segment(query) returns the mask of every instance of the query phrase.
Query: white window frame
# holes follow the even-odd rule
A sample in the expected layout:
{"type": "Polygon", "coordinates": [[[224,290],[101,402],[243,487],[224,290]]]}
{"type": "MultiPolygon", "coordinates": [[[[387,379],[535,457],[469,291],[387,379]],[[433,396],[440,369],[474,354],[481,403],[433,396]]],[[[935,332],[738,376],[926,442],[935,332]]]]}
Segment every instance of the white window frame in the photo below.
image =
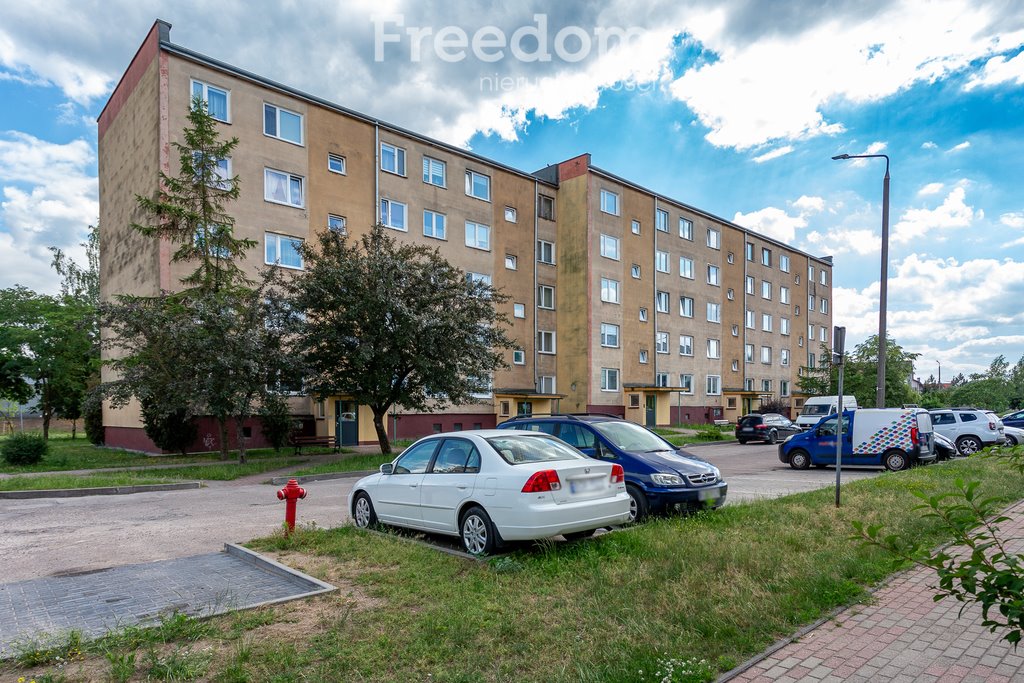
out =
{"type": "Polygon", "coordinates": [[[525,349],[513,349],[512,361],[513,365],[525,365],[526,361],[525,356],[525,349]]]}
{"type": "Polygon", "coordinates": [[[381,141],[380,146],[380,167],[382,171],[402,177],[406,177],[406,150],[396,145],[381,141]],[[390,168],[385,165],[385,150],[391,150],[391,155],[394,160],[394,167],[390,168]]]}
{"type": "Polygon", "coordinates": [[[707,338],[707,359],[721,359],[721,340],[714,338],[707,338]]]}
{"type": "Polygon", "coordinates": [[[655,266],[657,271],[663,273],[670,274],[669,253],[664,251],[656,250],[656,264],[655,266]]]}
{"type": "Polygon", "coordinates": [[[754,295],[755,291],[755,286],[756,282],[754,276],[745,276],[745,290],[746,294],[750,295],[754,295]]]}
{"type": "Polygon", "coordinates": [[[328,153],[328,171],[335,174],[342,175],[347,175],[347,159],[342,155],[332,153],[328,153]],[[337,162],[340,166],[340,171],[332,167],[332,162],[337,162]]]}
{"type": "Polygon", "coordinates": [[[788,397],[791,395],[790,388],[790,380],[780,380],[780,396],[784,397],[788,397]]]}
{"type": "Polygon", "coordinates": [[[299,260],[299,266],[282,263],[280,259],[282,251],[282,243],[287,242],[293,242],[300,245],[305,243],[302,238],[284,234],[267,231],[264,234],[264,248],[265,264],[270,265],[276,265],[282,268],[293,270],[304,270],[304,260],[300,252],[296,250],[299,260]],[[268,258],[268,249],[273,243],[274,255],[273,259],[268,258]]]}
{"type": "Polygon", "coordinates": [[[538,289],[537,308],[545,310],[555,310],[555,290],[554,286],[548,285],[538,285],[538,289]]]}
{"type": "Polygon", "coordinates": [[[764,299],[768,300],[772,300],[772,283],[769,281],[762,281],[761,296],[764,299]]]}
{"type": "Polygon", "coordinates": [[[305,208],[305,178],[299,175],[276,169],[265,167],[264,178],[265,191],[264,196],[265,201],[294,208],[305,208]],[[271,175],[275,175],[283,177],[285,181],[287,199],[283,201],[276,199],[271,196],[269,191],[270,185],[268,181],[271,175]],[[300,195],[298,203],[294,202],[292,184],[297,179],[299,183],[299,191],[300,195]]]}
{"type": "Polygon", "coordinates": [[[720,286],[720,268],[713,264],[707,264],[707,284],[713,286],[720,286]]]}
{"type": "Polygon", "coordinates": [[[762,331],[769,332],[773,332],[773,316],[768,313],[762,313],[762,331]]]}
{"type": "Polygon", "coordinates": [[[745,311],[745,329],[756,329],[756,319],[754,311],[749,309],[745,311]]]}
{"type": "Polygon", "coordinates": [[[327,229],[342,235],[347,234],[347,221],[346,217],[328,213],[327,229]]]}
{"type": "Polygon", "coordinates": [[[616,261],[620,261],[620,242],[619,238],[609,235],[601,234],[599,239],[600,249],[600,256],[616,261]]]}
{"type": "Polygon", "coordinates": [[[506,222],[513,223],[517,223],[517,209],[514,207],[506,206],[504,210],[504,218],[506,222]]]}
{"type": "Polygon", "coordinates": [[[490,242],[491,228],[487,225],[467,220],[465,223],[465,245],[470,248],[485,251],[490,251],[490,242]]]}
{"type": "Polygon", "coordinates": [[[717,302],[712,302],[708,301],[706,307],[706,314],[707,312],[706,321],[714,323],[721,323],[721,304],[717,302]]]}
{"type": "Polygon", "coordinates": [[[669,354],[669,333],[664,331],[656,332],[655,346],[657,354],[669,354]]]}
{"type": "Polygon", "coordinates": [[[601,391],[612,393],[620,391],[619,384],[619,370],[616,368],[601,368],[601,391]]]}
{"type": "Polygon", "coordinates": [[[549,265],[555,265],[555,243],[542,240],[537,240],[537,262],[549,265]],[[544,256],[548,256],[549,260],[545,260],[544,256]]]}
{"type": "Polygon", "coordinates": [[[635,279],[641,279],[641,266],[637,264],[632,264],[631,269],[631,276],[635,279]]]}
{"type": "Polygon", "coordinates": [[[761,363],[763,364],[770,365],[772,362],[772,347],[763,345],[761,347],[761,363]]]}
{"type": "Polygon", "coordinates": [[[657,231],[667,233],[669,232],[669,212],[662,209],[656,209],[655,222],[655,227],[657,231]]]}
{"type": "Polygon", "coordinates": [[[616,304],[620,304],[621,300],[621,285],[619,281],[611,278],[607,278],[601,277],[601,301],[607,303],[616,304]]]}
{"type": "Polygon", "coordinates": [[[783,254],[779,254],[779,270],[786,273],[790,272],[790,256],[783,254]]]}
{"type": "Polygon", "coordinates": [[[770,249],[766,247],[762,247],[761,252],[761,265],[765,266],[770,268],[772,264],[771,259],[772,254],[770,249]]]}
{"type": "Polygon", "coordinates": [[[537,335],[537,353],[547,355],[556,355],[556,333],[552,330],[538,330],[537,335]]]}
{"type": "Polygon", "coordinates": [[[761,393],[772,393],[772,379],[761,379],[761,393]]]}
{"type": "Polygon", "coordinates": [[[199,95],[206,107],[207,112],[215,120],[225,123],[231,123],[231,91],[197,79],[190,79],[190,89],[192,99],[196,96],[195,87],[197,85],[201,86],[201,94],[199,95]],[[220,118],[211,113],[209,107],[209,90],[217,91],[225,96],[225,118],[220,118]]]}
{"type": "Polygon", "coordinates": [[[820,299],[820,313],[828,315],[828,300],[822,296],[820,299]]]}
{"type": "Polygon", "coordinates": [[[601,323],[600,330],[600,345],[605,348],[619,348],[620,344],[620,329],[619,325],[610,323],[601,323]]]}
{"type": "Polygon", "coordinates": [[[680,335],[679,337],[679,356],[693,357],[693,335],[680,335]]]}
{"type": "Polygon", "coordinates": [[[706,395],[713,396],[721,395],[721,379],[720,375],[706,375],[706,387],[705,385],[706,395]]]}
{"type": "Polygon", "coordinates": [[[708,247],[717,250],[721,250],[721,234],[719,230],[709,227],[707,230],[707,236],[706,241],[708,247]]]}
{"type": "Polygon", "coordinates": [[[648,309],[645,307],[639,307],[639,322],[648,322],[648,309]]]}
{"type": "Polygon", "coordinates": [[[423,210],[423,233],[425,237],[429,237],[434,239],[447,240],[447,218],[446,214],[427,209],[423,210]],[[432,216],[430,224],[431,230],[428,233],[428,215],[432,216]],[[440,234],[438,234],[438,219],[440,219],[440,234]]]}
{"type": "Polygon", "coordinates": [[[754,262],[754,244],[746,241],[745,246],[745,256],[746,260],[750,262],[754,262]]]}
{"type": "Polygon", "coordinates": [[[693,319],[694,307],[694,302],[693,298],[685,296],[680,296],[679,302],[680,310],[680,317],[693,319]]]}
{"type": "Polygon", "coordinates": [[[631,230],[632,234],[639,235],[641,234],[641,222],[637,220],[631,220],[631,230]]]}
{"type": "Polygon", "coordinates": [[[600,189],[600,210],[604,213],[616,216],[620,216],[619,199],[619,194],[610,190],[600,189]]]}
{"type": "Polygon", "coordinates": [[[556,376],[542,375],[538,377],[538,382],[537,387],[538,393],[545,394],[556,394],[556,376]]]}
{"type": "Polygon", "coordinates": [[[754,344],[749,344],[744,344],[744,362],[749,363],[753,363],[754,361],[755,349],[754,344]]]}
{"type": "Polygon", "coordinates": [[[264,101],[263,131],[265,136],[300,146],[304,146],[304,115],[298,112],[293,111],[264,101]],[[299,118],[299,140],[295,141],[280,135],[281,127],[281,112],[295,116],[299,118]],[[276,133],[271,133],[267,132],[266,121],[266,115],[268,107],[275,110],[275,121],[276,133]]]}
{"type": "Polygon", "coordinates": [[[516,318],[525,319],[526,315],[526,307],[524,303],[513,302],[513,317],[516,318]]]}
{"type": "Polygon", "coordinates": [[[381,198],[380,203],[380,218],[381,224],[388,228],[404,232],[408,232],[408,206],[401,202],[385,198],[381,198]],[[402,225],[393,224],[393,221],[395,212],[394,207],[402,207],[403,221],[402,225]]]}
{"type": "Polygon", "coordinates": [[[550,196],[542,194],[538,194],[538,217],[547,220],[555,220],[555,199],[550,196]],[[550,207],[550,211],[545,212],[545,207],[550,207]]]}
{"type": "Polygon", "coordinates": [[[680,277],[693,280],[695,278],[694,263],[693,259],[684,256],[680,256],[679,261],[680,277]]]}
{"type": "Polygon", "coordinates": [[[790,353],[789,349],[780,349],[780,365],[788,367],[790,363],[790,353]]]}
{"type": "Polygon", "coordinates": [[[638,362],[641,364],[648,364],[649,360],[649,353],[647,349],[642,349],[639,351],[638,362]]]}
{"type": "Polygon", "coordinates": [[[669,387],[669,373],[664,372],[656,373],[655,380],[656,378],[655,387],[669,387]]]}
{"type": "Polygon", "coordinates": [[[681,217],[679,219],[679,237],[693,242],[693,222],[687,218],[681,217]]]}
{"type": "Polygon", "coordinates": [[[784,286],[780,286],[780,303],[786,305],[790,304],[790,299],[789,288],[784,286]]]}
{"type": "Polygon", "coordinates": [[[786,336],[790,336],[790,320],[785,317],[780,317],[780,334],[786,336]]]}
{"type": "Polygon", "coordinates": [[[690,373],[680,373],[680,393],[692,395],[693,393],[693,375],[690,373]]]}
{"type": "Polygon", "coordinates": [[[669,302],[670,298],[668,292],[660,290],[656,290],[656,295],[655,299],[656,305],[656,312],[666,314],[669,312],[669,302]]]}
{"type": "Polygon", "coordinates": [[[485,174],[475,171],[467,169],[465,177],[466,179],[466,195],[484,201],[491,202],[491,177],[485,174]],[[476,188],[476,178],[481,178],[485,180],[486,196],[482,196],[475,194],[476,188]]]}
{"type": "Polygon", "coordinates": [[[423,175],[422,179],[425,184],[443,188],[447,188],[447,165],[445,161],[425,155],[422,157],[423,175]],[[435,182],[435,168],[439,166],[440,170],[440,182],[435,182]]]}
{"type": "Polygon", "coordinates": [[[828,286],[827,277],[827,272],[823,268],[819,270],[819,283],[823,286],[828,286]]]}
{"type": "Polygon", "coordinates": [[[505,267],[506,269],[515,271],[518,270],[518,259],[516,255],[512,254],[505,254],[505,267]]]}

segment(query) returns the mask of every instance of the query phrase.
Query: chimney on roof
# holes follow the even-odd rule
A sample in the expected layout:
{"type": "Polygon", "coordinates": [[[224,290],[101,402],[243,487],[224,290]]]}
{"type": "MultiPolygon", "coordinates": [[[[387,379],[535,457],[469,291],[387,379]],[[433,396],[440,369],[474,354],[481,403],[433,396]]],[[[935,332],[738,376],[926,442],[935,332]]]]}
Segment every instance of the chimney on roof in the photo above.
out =
{"type": "Polygon", "coordinates": [[[158,18],[155,23],[158,25],[159,42],[170,42],[170,30],[172,26],[169,22],[158,18]]]}

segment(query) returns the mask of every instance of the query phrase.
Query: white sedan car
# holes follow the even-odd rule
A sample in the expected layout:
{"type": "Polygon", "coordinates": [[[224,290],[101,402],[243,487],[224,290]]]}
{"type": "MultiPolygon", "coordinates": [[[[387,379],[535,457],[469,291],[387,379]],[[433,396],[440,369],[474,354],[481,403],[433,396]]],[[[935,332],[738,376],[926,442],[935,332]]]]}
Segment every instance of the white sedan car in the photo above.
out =
{"type": "Polygon", "coordinates": [[[460,537],[467,552],[476,555],[491,553],[502,541],[530,540],[562,535],[569,539],[589,536],[598,528],[625,523],[629,518],[630,499],[626,491],[622,466],[589,458],[555,437],[542,433],[501,430],[477,430],[434,435],[418,440],[391,463],[382,465],[379,472],[358,480],[349,496],[349,509],[357,527],[365,528],[382,523],[460,537]]]}

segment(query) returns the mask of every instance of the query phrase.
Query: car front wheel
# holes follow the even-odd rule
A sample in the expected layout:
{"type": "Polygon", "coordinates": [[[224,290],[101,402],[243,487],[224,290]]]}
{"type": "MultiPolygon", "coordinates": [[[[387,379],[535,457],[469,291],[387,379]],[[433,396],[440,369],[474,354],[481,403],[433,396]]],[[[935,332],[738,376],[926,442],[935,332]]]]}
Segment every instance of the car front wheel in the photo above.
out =
{"type": "Polygon", "coordinates": [[[370,528],[376,525],[377,519],[372,503],[369,497],[366,493],[361,492],[356,497],[353,507],[353,516],[356,526],[360,528],[370,528]]]}
{"type": "Polygon", "coordinates": [[[642,491],[638,488],[631,485],[627,487],[627,492],[630,498],[629,523],[641,522],[647,514],[648,510],[648,505],[646,497],[642,491]]]}
{"type": "Polygon", "coordinates": [[[1010,435],[1005,435],[1005,444],[1011,447],[1019,445],[1018,440],[1014,436],[1010,435]]]}
{"type": "Polygon", "coordinates": [[[811,463],[809,455],[805,450],[797,449],[790,453],[789,464],[793,469],[802,470],[808,469],[811,463]]]}
{"type": "Polygon", "coordinates": [[[956,446],[960,454],[964,456],[972,455],[981,450],[982,445],[976,437],[972,436],[961,436],[956,441],[956,446]]]}
{"type": "Polygon", "coordinates": [[[460,532],[464,548],[469,554],[479,556],[492,553],[496,545],[496,533],[492,523],[487,514],[482,508],[475,506],[464,512],[460,526],[460,532]]]}

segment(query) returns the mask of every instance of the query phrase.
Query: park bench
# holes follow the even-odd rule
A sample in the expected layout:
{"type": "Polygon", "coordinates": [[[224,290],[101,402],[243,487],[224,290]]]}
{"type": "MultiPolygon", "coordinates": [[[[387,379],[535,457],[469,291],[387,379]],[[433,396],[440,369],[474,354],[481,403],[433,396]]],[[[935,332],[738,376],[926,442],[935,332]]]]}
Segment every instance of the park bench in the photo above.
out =
{"type": "Polygon", "coordinates": [[[339,451],[338,445],[334,437],[329,435],[292,435],[289,440],[295,451],[295,455],[301,454],[301,448],[305,446],[330,447],[335,452],[339,451]]]}

